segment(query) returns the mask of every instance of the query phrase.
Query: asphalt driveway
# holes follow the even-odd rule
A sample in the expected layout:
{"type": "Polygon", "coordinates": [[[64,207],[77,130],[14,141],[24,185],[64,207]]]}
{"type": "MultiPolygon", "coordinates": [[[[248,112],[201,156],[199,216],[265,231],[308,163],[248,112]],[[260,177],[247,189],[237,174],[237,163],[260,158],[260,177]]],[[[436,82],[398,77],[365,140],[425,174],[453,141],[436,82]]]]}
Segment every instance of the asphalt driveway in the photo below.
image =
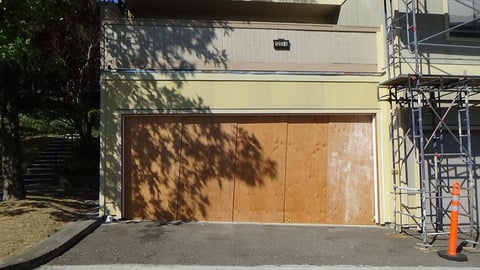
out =
{"type": "Polygon", "coordinates": [[[434,249],[427,251],[417,248],[418,239],[391,234],[392,229],[384,227],[307,226],[297,225],[247,224],[223,223],[185,223],[176,225],[152,222],[135,223],[121,222],[103,225],[63,255],[51,261],[48,265],[112,265],[125,264],[223,266],[288,265],[309,265],[404,266],[467,267],[480,266],[480,253],[465,253],[468,257],[468,262],[453,262],[438,257],[435,249],[445,249],[446,242],[437,242],[434,249]]]}

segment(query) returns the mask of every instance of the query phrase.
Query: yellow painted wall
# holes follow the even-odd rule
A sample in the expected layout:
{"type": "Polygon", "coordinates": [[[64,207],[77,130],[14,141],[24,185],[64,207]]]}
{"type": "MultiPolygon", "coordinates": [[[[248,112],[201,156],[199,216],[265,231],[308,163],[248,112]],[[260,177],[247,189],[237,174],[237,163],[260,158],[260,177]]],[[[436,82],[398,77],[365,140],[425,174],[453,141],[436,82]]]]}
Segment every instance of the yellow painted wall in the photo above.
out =
{"type": "Polygon", "coordinates": [[[102,116],[101,120],[102,138],[101,213],[121,217],[122,179],[121,156],[121,118],[122,114],[155,113],[182,113],[197,112],[210,114],[221,113],[231,113],[235,114],[248,113],[260,114],[265,113],[363,113],[376,115],[376,124],[379,194],[380,216],[376,218],[381,222],[391,221],[390,181],[388,173],[390,152],[388,136],[388,107],[378,102],[377,85],[381,78],[377,76],[274,75],[230,74],[186,74],[176,81],[166,74],[152,73],[139,74],[106,72],[102,74],[102,116]]]}

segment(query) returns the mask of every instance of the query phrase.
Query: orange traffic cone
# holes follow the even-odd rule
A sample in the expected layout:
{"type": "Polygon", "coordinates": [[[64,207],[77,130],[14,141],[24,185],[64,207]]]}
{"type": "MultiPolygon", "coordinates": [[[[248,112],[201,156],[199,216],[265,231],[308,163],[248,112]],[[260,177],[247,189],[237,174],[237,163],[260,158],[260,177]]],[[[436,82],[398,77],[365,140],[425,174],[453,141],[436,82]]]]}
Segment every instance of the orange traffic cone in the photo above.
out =
{"type": "Polygon", "coordinates": [[[459,199],[461,191],[461,184],[457,181],[453,184],[452,189],[451,214],[450,238],[449,239],[449,247],[448,251],[442,250],[438,252],[439,256],[448,260],[459,261],[467,261],[467,255],[457,253],[458,226],[459,209],[460,203],[459,199]]]}

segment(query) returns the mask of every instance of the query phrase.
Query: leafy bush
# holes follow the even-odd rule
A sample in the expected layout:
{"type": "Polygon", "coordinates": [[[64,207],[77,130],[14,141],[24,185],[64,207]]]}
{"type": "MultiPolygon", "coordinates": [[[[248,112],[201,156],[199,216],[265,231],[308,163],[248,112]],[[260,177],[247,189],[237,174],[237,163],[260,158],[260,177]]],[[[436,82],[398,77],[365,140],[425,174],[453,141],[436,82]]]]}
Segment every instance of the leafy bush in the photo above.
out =
{"type": "Polygon", "coordinates": [[[24,137],[30,136],[47,135],[61,135],[69,133],[72,133],[72,128],[65,119],[56,119],[52,120],[45,117],[41,115],[35,114],[22,114],[19,116],[20,126],[20,131],[24,137]]]}
{"type": "Polygon", "coordinates": [[[88,119],[89,123],[92,127],[91,133],[92,137],[97,138],[99,138],[100,134],[100,111],[99,109],[95,109],[88,112],[88,119]]]}

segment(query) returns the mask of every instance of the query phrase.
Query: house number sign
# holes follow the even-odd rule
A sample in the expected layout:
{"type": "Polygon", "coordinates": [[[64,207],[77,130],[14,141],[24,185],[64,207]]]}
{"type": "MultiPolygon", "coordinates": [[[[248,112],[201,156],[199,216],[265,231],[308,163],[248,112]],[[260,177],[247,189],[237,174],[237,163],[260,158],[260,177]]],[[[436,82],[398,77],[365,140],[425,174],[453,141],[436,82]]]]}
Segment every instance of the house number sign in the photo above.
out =
{"type": "Polygon", "coordinates": [[[289,40],[283,39],[276,39],[274,40],[273,41],[274,49],[277,50],[290,50],[291,46],[291,44],[289,40]]]}

